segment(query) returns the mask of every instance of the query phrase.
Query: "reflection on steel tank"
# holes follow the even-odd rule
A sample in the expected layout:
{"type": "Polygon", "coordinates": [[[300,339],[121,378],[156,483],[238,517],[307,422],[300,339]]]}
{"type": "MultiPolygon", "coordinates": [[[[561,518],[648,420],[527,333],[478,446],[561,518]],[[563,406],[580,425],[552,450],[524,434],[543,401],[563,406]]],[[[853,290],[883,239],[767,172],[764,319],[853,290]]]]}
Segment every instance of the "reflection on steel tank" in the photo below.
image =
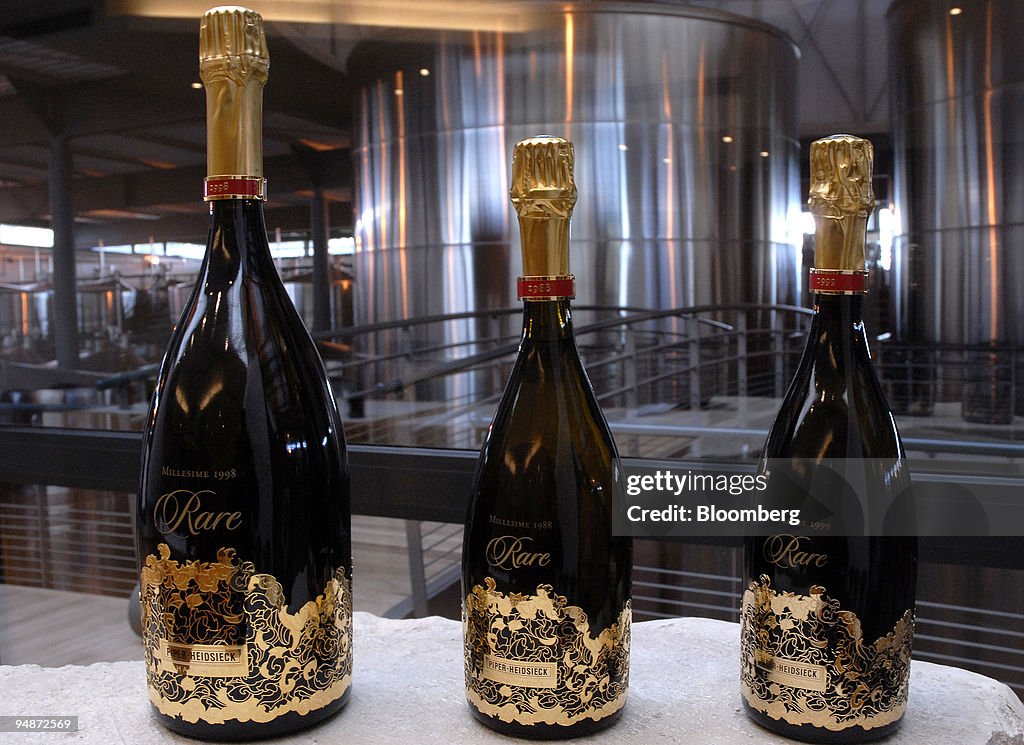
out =
{"type": "MultiPolygon", "coordinates": [[[[662,309],[707,304],[800,302],[799,255],[790,226],[800,209],[795,112],[796,47],[780,30],[743,17],[667,4],[606,2],[574,5],[523,3],[509,21],[515,30],[440,33],[428,43],[381,42],[356,49],[347,67],[360,83],[356,129],[356,323],[510,307],[516,305],[515,278],[521,272],[517,229],[508,199],[510,154],[515,141],[544,132],[574,141],[579,199],[572,220],[571,266],[577,278],[577,303],[662,309]]],[[[421,344],[473,342],[493,327],[468,321],[450,326],[446,339],[411,340],[421,344]]]]}
{"type": "Polygon", "coordinates": [[[895,316],[899,335],[917,354],[918,401],[962,400],[964,418],[989,422],[1010,421],[1015,407],[1020,414],[1024,404],[1011,382],[1024,339],[1024,139],[1020,124],[1024,109],[1024,4],[1017,0],[990,0],[984,3],[963,3],[959,13],[951,14],[949,5],[925,0],[896,0],[890,8],[890,78],[893,82],[894,188],[899,225],[893,253],[895,316]],[[938,379],[924,370],[933,365],[947,370],[938,379]]]}

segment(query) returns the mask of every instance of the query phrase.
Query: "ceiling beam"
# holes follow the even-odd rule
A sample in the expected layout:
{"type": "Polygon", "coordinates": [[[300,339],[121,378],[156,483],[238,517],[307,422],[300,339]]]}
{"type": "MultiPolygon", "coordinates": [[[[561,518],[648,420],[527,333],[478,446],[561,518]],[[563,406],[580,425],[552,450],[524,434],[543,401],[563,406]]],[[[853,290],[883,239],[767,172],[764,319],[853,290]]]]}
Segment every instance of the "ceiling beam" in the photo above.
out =
{"type": "MultiPolygon", "coordinates": [[[[124,84],[123,79],[79,83],[71,87],[51,88],[11,75],[10,79],[18,93],[18,98],[23,99],[42,124],[51,126],[49,109],[55,104],[59,105],[61,132],[72,139],[89,135],[126,133],[134,130],[159,127],[178,122],[203,121],[205,117],[203,97],[188,94],[193,92],[184,88],[180,96],[163,89],[158,96],[149,91],[124,84]]],[[[46,129],[36,131],[34,144],[45,141],[46,129]]]]}
{"type": "MultiPolygon", "coordinates": [[[[77,248],[87,248],[95,246],[102,240],[104,245],[143,244],[148,243],[151,237],[155,242],[174,241],[205,243],[209,226],[209,217],[201,203],[194,213],[170,215],[156,220],[125,220],[107,223],[77,223],[75,229],[75,244],[77,248]]],[[[310,210],[305,204],[266,208],[266,226],[272,238],[277,228],[284,232],[299,232],[305,234],[310,229],[310,210]]],[[[351,236],[353,223],[352,204],[345,202],[332,202],[330,206],[330,224],[333,231],[351,236]]]]}
{"type": "MultiPolygon", "coordinates": [[[[107,209],[143,212],[163,206],[197,204],[201,199],[202,183],[206,173],[205,165],[167,170],[153,170],[132,174],[79,178],[73,181],[73,203],[78,214],[107,209]]],[[[0,222],[20,224],[45,224],[49,211],[47,186],[43,183],[28,186],[0,189],[0,222]]],[[[271,200],[300,200],[294,193],[311,190],[313,186],[303,167],[293,154],[266,158],[264,169],[271,200]]],[[[313,154],[323,163],[325,189],[341,192],[342,197],[349,197],[353,180],[350,150],[342,149],[313,154]]]]}
{"type": "Polygon", "coordinates": [[[205,153],[206,149],[206,145],[205,140],[201,142],[185,139],[181,137],[174,137],[151,131],[138,132],[133,134],[133,138],[139,141],[159,146],[176,149],[188,152],[201,153],[205,153]]]}
{"type": "Polygon", "coordinates": [[[0,156],[0,172],[3,172],[5,179],[18,179],[21,183],[38,182],[44,181],[48,176],[48,163],[41,163],[19,158],[12,158],[5,156],[0,156]]]}

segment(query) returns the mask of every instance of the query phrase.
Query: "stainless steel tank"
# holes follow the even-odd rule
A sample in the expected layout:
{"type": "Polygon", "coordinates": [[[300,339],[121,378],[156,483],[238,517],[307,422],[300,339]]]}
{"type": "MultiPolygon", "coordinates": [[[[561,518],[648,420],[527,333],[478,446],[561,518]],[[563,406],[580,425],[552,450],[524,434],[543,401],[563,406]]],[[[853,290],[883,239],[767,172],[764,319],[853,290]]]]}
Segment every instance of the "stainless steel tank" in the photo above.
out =
{"type": "MultiPolygon", "coordinates": [[[[747,18],[667,3],[523,3],[513,24],[522,31],[444,32],[435,43],[378,43],[355,51],[348,69],[360,83],[356,123],[356,323],[507,307],[516,303],[514,281],[521,269],[516,228],[508,200],[509,158],[514,142],[527,136],[548,132],[574,140],[579,198],[573,218],[571,264],[577,279],[577,303],[658,308],[734,302],[798,302],[799,255],[791,229],[800,206],[795,92],[797,48],[781,31],[747,18]]],[[[449,325],[446,342],[470,342],[484,331],[470,322],[449,325]]]]}
{"type": "Polygon", "coordinates": [[[912,344],[936,347],[939,357],[950,357],[952,346],[965,369],[962,391],[940,385],[933,396],[939,400],[963,395],[965,418],[992,419],[969,410],[977,385],[989,391],[994,406],[1012,416],[1008,348],[1024,344],[1024,136],[1020,133],[1024,111],[1024,4],[1016,0],[991,0],[953,5],[926,0],[896,0],[889,9],[890,69],[893,87],[894,175],[895,207],[903,231],[893,243],[894,305],[899,336],[912,344]]]}

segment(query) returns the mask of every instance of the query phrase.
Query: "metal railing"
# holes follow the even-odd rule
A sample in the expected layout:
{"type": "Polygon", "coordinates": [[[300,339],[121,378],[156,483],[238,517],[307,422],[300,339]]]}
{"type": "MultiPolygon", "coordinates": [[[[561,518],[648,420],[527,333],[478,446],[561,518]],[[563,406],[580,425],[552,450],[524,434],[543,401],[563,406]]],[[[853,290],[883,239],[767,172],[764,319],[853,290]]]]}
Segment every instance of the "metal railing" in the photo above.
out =
{"type": "MultiPolygon", "coordinates": [[[[342,399],[416,400],[417,443],[431,448],[355,444],[350,447],[354,513],[405,519],[413,587],[408,601],[392,609],[395,614],[423,613],[432,596],[457,578],[458,524],[463,521],[479,441],[519,343],[515,309],[376,324],[330,334],[330,339],[356,351],[328,362],[342,399]],[[492,332],[479,339],[431,344],[443,324],[482,319],[492,332]],[[360,352],[361,340],[380,332],[402,330],[402,344],[370,354],[360,352]],[[480,378],[456,399],[447,398],[441,382],[459,375],[480,378]],[[354,385],[379,373],[390,382],[379,385],[354,385]],[[421,523],[449,523],[421,531],[421,523]],[[470,450],[450,450],[452,442],[470,450]]],[[[801,307],[734,305],[655,311],[632,308],[577,308],[577,340],[605,408],[633,409],[654,402],[697,411],[715,396],[780,396],[797,360],[809,311],[801,307]]],[[[5,549],[21,547],[0,557],[4,571],[16,571],[29,583],[59,587],[68,568],[61,537],[92,532],[95,562],[86,569],[95,576],[108,576],[119,595],[134,576],[129,495],[137,485],[140,436],[136,433],[0,425],[0,481],[23,486],[0,489],[0,521],[5,549]],[[61,489],[107,490],[125,500],[118,510],[65,511],[60,504],[61,489]]],[[[1004,680],[1024,693],[1024,660],[1020,660],[1020,614],[959,603],[947,598],[920,602],[918,656],[972,667],[1004,680]]],[[[681,564],[637,563],[635,577],[637,619],[689,613],[735,620],[739,582],[735,543],[717,547],[731,557],[729,571],[703,571],[681,564]]],[[[922,541],[922,560],[950,565],[1000,567],[1024,573],[1024,554],[1013,540],[929,539],[922,541]]],[[[994,457],[1024,458],[1024,445],[1015,442],[906,437],[907,448],[936,453],[952,450],[994,457]]],[[[646,423],[612,419],[616,434],[676,440],[707,435],[709,428],[701,423],[646,423]]],[[[673,468],[700,467],[697,461],[626,459],[628,469],[640,473],[673,468]]],[[[969,474],[915,472],[915,483],[926,495],[929,485],[973,477],[969,474]]],[[[717,426],[715,433],[763,441],[764,430],[752,426],[717,426]]],[[[152,368],[101,381],[100,387],[116,389],[153,375],[152,368]]],[[[357,432],[368,421],[386,427],[386,417],[346,421],[347,429],[357,432]]],[[[9,410],[23,413],[32,406],[8,402],[9,410]]],[[[729,468],[754,468],[751,461],[729,468]]]]}
{"type": "MultiPolygon", "coordinates": [[[[727,364],[735,371],[728,379],[737,396],[758,393],[780,396],[786,383],[787,358],[795,349],[786,341],[803,330],[812,313],[808,308],[787,305],[727,304],[656,310],[633,307],[577,305],[573,310],[578,317],[595,316],[599,319],[576,325],[574,333],[592,377],[600,377],[604,369],[613,369],[609,376],[629,383],[599,392],[607,398],[628,394],[637,396],[642,389],[673,378],[685,378],[686,403],[696,408],[704,399],[701,376],[727,364]],[[672,368],[637,378],[624,370],[630,366],[635,370],[655,359],[669,359],[672,368]],[[751,391],[750,367],[766,360],[770,385],[751,391]],[[750,325],[750,317],[767,318],[767,326],[750,325]]],[[[518,346],[519,328],[509,321],[523,312],[519,307],[495,310],[449,314],[371,324],[316,334],[319,342],[342,340],[353,349],[347,360],[328,362],[328,370],[338,381],[344,399],[397,393],[416,384],[480,370],[494,361],[513,356],[518,346]],[[443,330],[447,324],[471,322],[490,331],[464,339],[440,343],[433,340],[451,335],[443,330]],[[391,332],[399,332],[386,350],[373,353],[359,350],[373,346],[364,340],[391,332]]]]}

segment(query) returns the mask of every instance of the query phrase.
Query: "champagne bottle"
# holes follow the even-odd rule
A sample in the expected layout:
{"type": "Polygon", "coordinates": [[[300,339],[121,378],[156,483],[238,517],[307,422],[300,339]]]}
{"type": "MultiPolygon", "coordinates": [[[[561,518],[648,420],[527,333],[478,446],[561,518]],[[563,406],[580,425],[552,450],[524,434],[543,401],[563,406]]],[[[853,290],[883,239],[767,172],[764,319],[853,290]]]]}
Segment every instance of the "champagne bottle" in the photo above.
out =
{"type": "Polygon", "coordinates": [[[523,329],[519,352],[478,461],[463,543],[462,575],[466,689],[471,712],[487,726],[508,735],[550,739],[582,735],[607,726],[619,716],[627,696],[632,539],[612,536],[612,492],[620,478],[617,451],[578,354],[573,335],[570,301],[575,291],[568,265],[569,218],[576,199],[571,142],[546,135],[517,143],[513,153],[511,199],[520,219],[524,275],[518,279],[518,294],[524,302],[523,329]]]}
{"type": "MultiPolygon", "coordinates": [[[[917,556],[916,538],[858,532],[865,524],[855,522],[849,535],[817,532],[748,538],[745,547],[746,588],[741,609],[741,686],[747,713],[756,722],[783,735],[810,742],[859,742],[883,737],[896,727],[905,710],[909,682],[917,556]]],[[[872,148],[870,142],[845,134],[812,142],[810,204],[816,223],[815,262],[809,285],[815,296],[815,312],[804,353],[764,447],[762,469],[786,472],[795,476],[796,500],[810,483],[835,483],[836,472],[853,489],[841,511],[862,516],[912,514],[906,458],[895,423],[872,366],[861,312],[866,279],[864,246],[866,225],[874,200],[871,185],[872,148]]]]}
{"type": "Polygon", "coordinates": [[[207,11],[200,27],[200,67],[207,94],[208,168],[205,189],[211,217],[208,245],[196,285],[173,334],[160,371],[146,426],[137,517],[137,546],[140,559],[143,642],[149,695],[158,719],[172,730],[198,738],[232,740],[274,736],[310,725],[341,709],[351,684],[351,557],[349,480],[345,442],[335,401],[319,354],[286,293],[271,257],[264,224],[261,128],[262,87],[267,77],[268,60],[261,16],[244,8],[224,7],[207,11]]]}

